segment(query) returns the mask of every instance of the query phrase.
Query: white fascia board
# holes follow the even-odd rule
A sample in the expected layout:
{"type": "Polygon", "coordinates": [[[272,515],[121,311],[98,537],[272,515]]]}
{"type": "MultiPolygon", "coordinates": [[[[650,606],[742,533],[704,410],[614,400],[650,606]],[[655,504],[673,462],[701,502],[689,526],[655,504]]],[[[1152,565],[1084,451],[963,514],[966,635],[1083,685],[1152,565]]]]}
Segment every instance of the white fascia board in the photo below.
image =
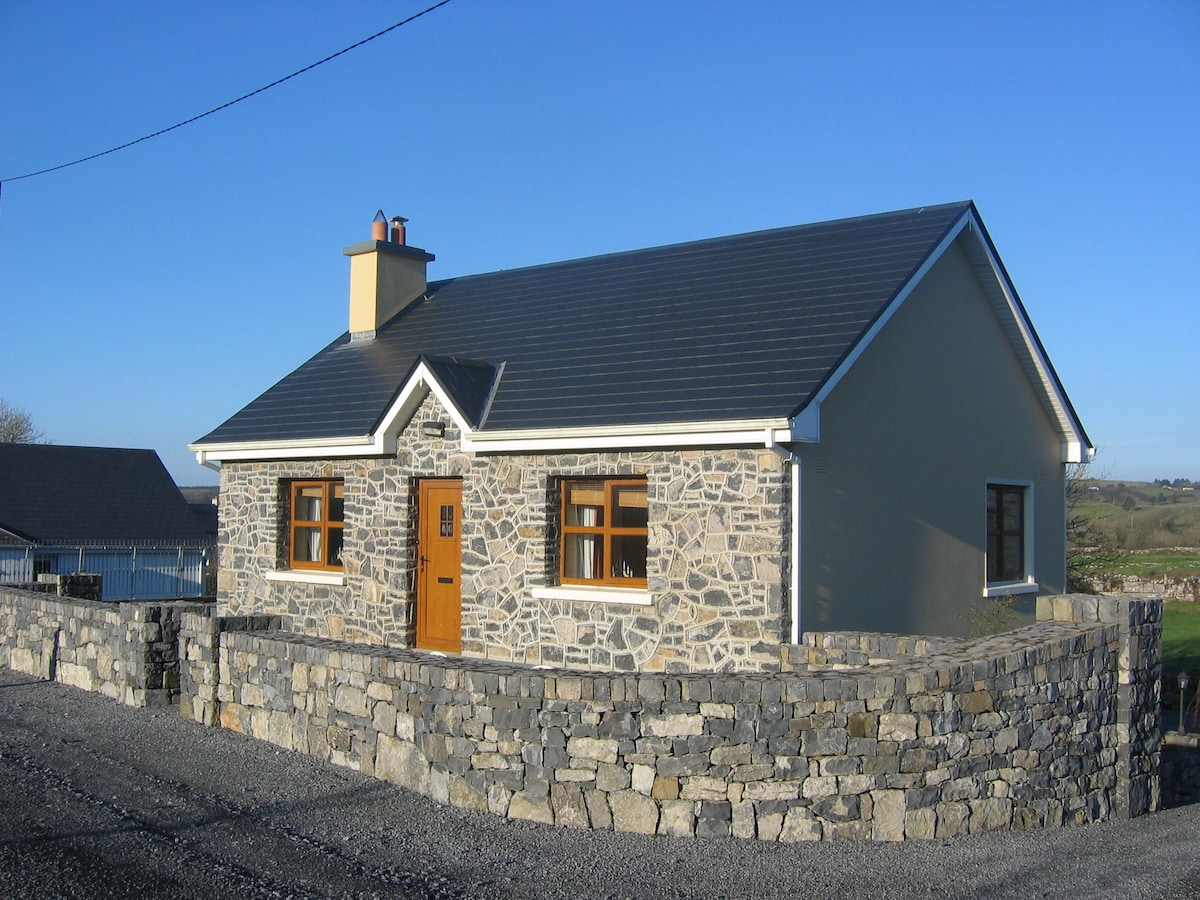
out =
{"type": "Polygon", "coordinates": [[[765,430],[772,431],[777,442],[786,443],[792,440],[790,423],[785,419],[749,420],[587,428],[515,430],[482,434],[463,432],[462,448],[469,452],[535,452],[565,450],[592,450],[684,446],[706,446],[760,444],[765,430]]]}
{"type": "Polygon", "coordinates": [[[792,420],[792,441],[804,443],[820,443],[820,420],[821,406],[820,402],[814,399],[799,412],[792,420]]]}
{"type": "Polygon", "coordinates": [[[386,453],[395,453],[397,447],[396,438],[431,391],[465,437],[472,430],[469,424],[436,378],[429,370],[424,361],[420,361],[389,408],[384,414],[376,433],[378,439],[381,435],[386,453]]]}
{"type": "Polygon", "coordinates": [[[465,436],[470,430],[466,421],[428,368],[420,362],[384,414],[377,429],[370,435],[317,439],[308,439],[201,445],[190,445],[200,463],[270,459],[346,458],[391,455],[397,451],[397,437],[420,405],[432,391],[465,436]]]}
{"type": "Polygon", "coordinates": [[[989,241],[985,239],[982,224],[972,211],[969,215],[976,244],[984,256],[1035,368],[1039,382],[1057,416],[1062,434],[1063,462],[1089,462],[1094,455],[1094,448],[1086,441],[1082,427],[1071,411],[1071,405],[1053,371],[1048,359],[1034,335],[1032,325],[1017,298],[1016,292],[989,241]]]}
{"type": "Polygon", "coordinates": [[[1064,440],[1062,444],[1062,463],[1087,464],[1093,461],[1096,453],[1095,448],[1077,440],[1064,440]]]}
{"type": "Polygon", "coordinates": [[[252,442],[203,445],[190,445],[189,449],[196,453],[197,460],[202,466],[209,462],[246,461],[269,459],[293,459],[349,457],[379,455],[382,451],[378,441],[368,435],[337,438],[252,442]]]}
{"type": "Polygon", "coordinates": [[[598,428],[542,429],[481,434],[472,432],[436,382],[430,384],[410,383],[389,409],[381,429],[372,436],[318,441],[288,441],[192,446],[199,462],[248,461],[264,459],[303,459],[390,455],[397,451],[397,435],[430,390],[438,397],[461,430],[463,450],[467,452],[492,452],[620,449],[679,446],[709,446],[761,444],[764,431],[772,433],[777,443],[793,442],[792,429],[787,419],[598,428]]]}
{"type": "Polygon", "coordinates": [[[948,231],[922,264],[901,288],[858,342],[802,412],[801,416],[812,410],[811,416],[815,418],[815,437],[809,437],[810,442],[819,440],[819,406],[829,395],[904,302],[960,234],[974,218],[968,209],[948,231]]]}
{"type": "Polygon", "coordinates": [[[4,542],[9,546],[16,545],[22,547],[31,547],[36,546],[36,542],[24,538],[0,526],[0,536],[8,539],[4,542]]]}

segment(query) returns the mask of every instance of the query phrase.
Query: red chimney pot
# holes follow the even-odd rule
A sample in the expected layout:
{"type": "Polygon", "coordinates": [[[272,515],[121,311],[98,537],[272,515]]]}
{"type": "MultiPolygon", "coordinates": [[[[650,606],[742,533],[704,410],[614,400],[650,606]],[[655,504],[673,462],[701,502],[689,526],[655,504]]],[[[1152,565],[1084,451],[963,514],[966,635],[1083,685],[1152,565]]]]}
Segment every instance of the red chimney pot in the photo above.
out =
{"type": "Polygon", "coordinates": [[[406,234],[405,223],[409,220],[400,216],[394,216],[391,220],[391,242],[405,246],[406,242],[406,234]]]}

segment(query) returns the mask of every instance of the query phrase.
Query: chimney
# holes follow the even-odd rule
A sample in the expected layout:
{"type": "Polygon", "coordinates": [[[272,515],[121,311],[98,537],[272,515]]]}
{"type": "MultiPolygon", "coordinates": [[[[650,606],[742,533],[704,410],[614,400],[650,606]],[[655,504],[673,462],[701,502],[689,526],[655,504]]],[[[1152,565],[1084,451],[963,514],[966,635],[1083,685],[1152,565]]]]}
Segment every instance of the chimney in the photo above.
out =
{"type": "Polygon", "coordinates": [[[372,222],[372,239],[344,248],[343,253],[350,258],[350,296],[349,329],[352,341],[373,339],[377,330],[415,300],[423,296],[427,288],[426,264],[435,259],[433,254],[406,244],[405,217],[392,217],[390,241],[388,231],[388,220],[380,209],[372,222]]]}

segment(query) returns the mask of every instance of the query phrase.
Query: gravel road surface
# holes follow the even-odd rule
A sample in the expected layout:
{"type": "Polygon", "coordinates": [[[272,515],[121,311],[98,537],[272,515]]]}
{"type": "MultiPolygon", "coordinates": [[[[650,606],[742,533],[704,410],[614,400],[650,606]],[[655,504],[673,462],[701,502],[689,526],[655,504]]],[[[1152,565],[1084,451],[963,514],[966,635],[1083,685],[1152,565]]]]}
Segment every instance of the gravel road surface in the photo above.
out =
{"type": "Polygon", "coordinates": [[[0,669],[0,896],[31,898],[298,898],[321,897],[506,898],[783,898],[862,897],[1166,898],[1200,897],[1200,806],[1182,807],[1135,820],[1085,827],[900,844],[847,843],[784,845],[732,840],[694,840],[569,831],[447,808],[385,783],[235,734],[179,720],[175,710],[134,710],[95,695],[0,669]]]}

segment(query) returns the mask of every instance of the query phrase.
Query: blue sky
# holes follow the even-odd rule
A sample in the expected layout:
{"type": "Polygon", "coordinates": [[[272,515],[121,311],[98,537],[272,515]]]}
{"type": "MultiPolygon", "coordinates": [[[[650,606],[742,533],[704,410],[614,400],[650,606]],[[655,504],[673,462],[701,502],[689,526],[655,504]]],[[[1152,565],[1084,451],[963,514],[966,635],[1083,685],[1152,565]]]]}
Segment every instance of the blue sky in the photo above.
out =
{"type": "MultiPolygon", "coordinates": [[[[345,330],[348,272],[341,248],[366,237],[376,208],[409,217],[409,242],[437,254],[432,279],[760,229],[973,198],[1099,454],[1097,469],[1122,479],[1200,478],[1200,249],[1200,4],[1193,2],[1101,3],[502,2],[452,0],[448,5],[343,57],[214,116],[102,159],[34,178],[3,182],[0,200],[0,310],[4,329],[0,397],[26,410],[55,443],[154,448],[180,485],[215,482],[185,448],[345,330]]],[[[0,5],[0,180],[70,161],[166,127],[284,76],[424,8],[432,2],[45,3],[11,0],[0,5]]]]}

